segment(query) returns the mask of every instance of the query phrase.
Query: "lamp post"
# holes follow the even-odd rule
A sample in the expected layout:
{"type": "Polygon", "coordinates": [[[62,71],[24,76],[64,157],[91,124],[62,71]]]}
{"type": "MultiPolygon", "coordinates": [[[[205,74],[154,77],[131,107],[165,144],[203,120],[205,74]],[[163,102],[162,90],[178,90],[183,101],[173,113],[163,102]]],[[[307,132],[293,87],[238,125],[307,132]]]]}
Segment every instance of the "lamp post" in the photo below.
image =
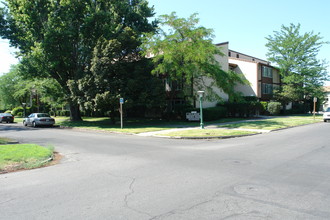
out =
{"type": "Polygon", "coordinates": [[[203,118],[203,108],[202,104],[204,91],[198,91],[197,93],[199,94],[200,110],[200,128],[203,129],[204,129],[203,118]]]}
{"type": "Polygon", "coordinates": [[[23,108],[24,110],[24,114],[23,116],[25,119],[26,115],[26,103],[22,103],[23,108]]]}

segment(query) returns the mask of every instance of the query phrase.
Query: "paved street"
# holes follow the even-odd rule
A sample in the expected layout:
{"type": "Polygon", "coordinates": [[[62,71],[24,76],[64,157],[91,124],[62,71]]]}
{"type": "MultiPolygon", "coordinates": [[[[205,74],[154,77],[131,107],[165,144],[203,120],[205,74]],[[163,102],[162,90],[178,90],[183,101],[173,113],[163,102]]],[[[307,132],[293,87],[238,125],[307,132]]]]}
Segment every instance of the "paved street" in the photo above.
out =
{"type": "Polygon", "coordinates": [[[8,126],[0,123],[0,136],[13,138],[25,143],[37,143],[44,146],[51,145],[64,156],[58,165],[37,169],[0,175],[0,219],[140,219],[258,219],[330,219],[330,123],[319,123],[247,137],[219,140],[181,140],[131,135],[85,132],[52,128],[25,128],[21,126],[8,126]]]}

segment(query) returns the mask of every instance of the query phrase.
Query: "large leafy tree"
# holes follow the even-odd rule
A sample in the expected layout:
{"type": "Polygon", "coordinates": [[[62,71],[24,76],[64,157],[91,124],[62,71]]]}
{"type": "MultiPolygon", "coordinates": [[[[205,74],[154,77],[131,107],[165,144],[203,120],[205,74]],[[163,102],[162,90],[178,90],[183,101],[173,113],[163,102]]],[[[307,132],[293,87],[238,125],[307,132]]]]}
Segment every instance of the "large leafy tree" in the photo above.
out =
{"type": "MultiPolygon", "coordinates": [[[[119,21],[112,27],[114,30],[98,38],[92,54],[90,73],[76,82],[74,82],[77,86],[80,97],[85,109],[103,112],[109,112],[113,122],[115,121],[115,114],[119,101],[119,97],[126,98],[125,106],[128,107],[144,105],[145,106],[155,105],[155,98],[151,98],[156,95],[161,95],[157,85],[159,85],[159,79],[151,76],[148,61],[140,54],[143,35],[155,31],[156,23],[154,22],[150,23],[147,18],[153,16],[152,9],[147,7],[146,1],[131,1],[135,6],[129,10],[123,5],[117,12],[119,21]],[[154,88],[153,92],[149,88],[154,88]],[[120,21],[124,18],[123,23],[120,21]]],[[[113,15],[111,11],[104,11],[102,15],[106,18],[111,18],[113,15]]],[[[159,105],[162,98],[158,97],[159,105]]]]}
{"type": "Polygon", "coordinates": [[[323,42],[321,36],[312,32],[301,33],[300,24],[296,25],[290,23],[290,26],[282,26],[280,31],[274,31],[274,34],[266,37],[268,41],[266,45],[268,49],[267,57],[272,62],[278,65],[282,79],[283,85],[276,93],[276,97],[283,102],[300,101],[308,99],[311,97],[322,97],[322,88],[324,81],[328,79],[328,74],[326,70],[326,62],[317,58],[320,48],[328,42],[323,42]]]}
{"type": "Polygon", "coordinates": [[[56,107],[59,103],[63,103],[64,95],[63,91],[59,85],[54,79],[50,78],[44,78],[40,79],[36,78],[30,79],[25,79],[19,72],[19,65],[13,65],[10,71],[0,77],[0,101],[2,109],[12,109],[15,107],[20,106],[24,103],[29,103],[33,100],[32,96],[35,95],[38,99],[37,103],[31,103],[30,107],[37,107],[32,104],[38,104],[42,103],[56,107]]]}
{"type": "Polygon", "coordinates": [[[216,93],[212,91],[213,86],[220,88],[225,92],[231,96],[236,94],[233,88],[235,83],[244,83],[242,79],[236,74],[230,71],[229,72],[223,71],[219,63],[216,59],[216,56],[223,56],[223,53],[212,43],[213,37],[213,30],[200,26],[197,14],[192,14],[188,19],[178,17],[174,11],[169,15],[161,15],[159,21],[161,24],[156,34],[147,36],[144,45],[145,51],[145,55],[152,57],[155,67],[152,73],[165,75],[170,79],[176,81],[183,81],[186,88],[191,88],[184,90],[186,96],[193,98],[195,90],[202,89],[208,89],[207,97],[212,98],[217,98],[216,93]],[[209,85],[204,84],[207,78],[213,79],[213,84],[209,85]]]}
{"type": "Polygon", "coordinates": [[[14,94],[17,90],[15,89],[15,85],[20,84],[21,80],[21,78],[18,73],[17,68],[17,66],[12,66],[9,72],[1,76],[0,77],[0,108],[3,109],[11,109],[17,106],[20,106],[21,104],[20,100],[17,99],[14,95],[14,94]]]}
{"type": "MultiPolygon", "coordinates": [[[[124,0],[120,1],[114,0],[88,0],[84,1],[72,0],[7,0],[7,7],[1,9],[0,26],[0,35],[4,38],[9,39],[11,44],[19,49],[22,60],[22,67],[21,72],[31,76],[46,77],[50,77],[56,80],[61,86],[66,95],[66,98],[70,106],[71,120],[81,120],[79,108],[82,93],[81,92],[78,81],[91,74],[91,62],[96,44],[104,39],[107,41],[119,38],[125,34],[130,29],[137,39],[142,32],[148,32],[153,30],[154,24],[148,22],[148,17],[152,16],[152,8],[149,8],[146,0],[124,0]]],[[[122,44],[120,49],[123,54],[128,53],[126,45],[122,44]]],[[[138,46],[138,43],[131,46],[134,47],[138,46]]]]}

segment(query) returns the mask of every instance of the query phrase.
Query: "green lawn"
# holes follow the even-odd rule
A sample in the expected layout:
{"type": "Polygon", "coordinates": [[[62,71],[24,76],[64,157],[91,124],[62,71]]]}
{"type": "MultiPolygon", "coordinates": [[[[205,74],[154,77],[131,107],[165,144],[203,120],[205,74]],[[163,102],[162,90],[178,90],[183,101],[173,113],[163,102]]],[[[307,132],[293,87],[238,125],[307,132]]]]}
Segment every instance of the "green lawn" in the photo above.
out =
{"type": "Polygon", "coordinates": [[[225,125],[221,125],[217,127],[224,128],[232,128],[251,129],[273,130],[284,128],[313,123],[320,122],[322,118],[321,116],[317,116],[314,121],[313,116],[292,116],[288,117],[282,117],[269,119],[252,121],[239,123],[225,125]]]}
{"type": "MultiPolygon", "coordinates": [[[[129,119],[124,121],[123,129],[120,128],[120,122],[117,121],[116,125],[111,124],[110,119],[105,117],[98,118],[84,117],[82,122],[71,122],[67,117],[67,120],[58,121],[56,117],[56,124],[58,125],[85,129],[100,130],[113,132],[134,133],[134,134],[139,133],[166,130],[174,128],[195,127],[199,127],[199,122],[172,121],[161,120],[141,119],[129,119]]],[[[222,123],[232,121],[242,120],[243,119],[232,118],[234,119],[227,118],[211,122],[207,122],[204,124],[218,123],[222,123]]]]}
{"type": "Polygon", "coordinates": [[[42,166],[44,161],[53,156],[53,149],[49,148],[42,147],[38,145],[34,144],[16,144],[14,145],[0,145],[0,171],[8,171],[20,169],[33,168],[42,166]]]}
{"type": "Polygon", "coordinates": [[[226,129],[188,129],[190,130],[185,130],[172,132],[159,134],[159,136],[179,137],[221,137],[232,136],[243,135],[256,134],[257,132],[246,131],[242,131],[226,129]]]}
{"type": "Polygon", "coordinates": [[[0,145],[5,144],[6,144],[11,141],[13,140],[6,138],[4,138],[0,137],[0,145]]]}

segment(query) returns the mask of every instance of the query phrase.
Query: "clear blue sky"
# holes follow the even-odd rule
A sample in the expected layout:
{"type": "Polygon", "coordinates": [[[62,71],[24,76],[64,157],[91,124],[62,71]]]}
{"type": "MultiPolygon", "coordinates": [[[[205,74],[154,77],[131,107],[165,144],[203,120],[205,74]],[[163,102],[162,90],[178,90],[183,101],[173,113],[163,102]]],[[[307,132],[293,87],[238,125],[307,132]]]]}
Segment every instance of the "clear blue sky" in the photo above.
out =
{"type": "MultiPolygon", "coordinates": [[[[179,17],[188,17],[194,13],[199,13],[200,25],[214,30],[215,37],[214,43],[229,41],[229,45],[230,49],[234,50],[266,60],[266,55],[267,50],[265,47],[266,41],[265,37],[272,35],[274,30],[280,30],[282,24],[287,26],[291,23],[295,24],[300,23],[302,32],[308,32],[313,31],[324,37],[324,41],[330,41],[330,30],[329,26],[330,16],[330,0],[278,0],[274,1],[262,0],[237,0],[233,1],[229,0],[224,1],[222,0],[149,0],[149,4],[154,7],[157,16],[175,11],[179,17]]],[[[0,40],[0,74],[8,71],[10,64],[17,62],[10,54],[12,50],[8,49],[8,45],[4,40],[0,40]]],[[[319,58],[330,61],[330,45],[324,45],[319,54],[319,58]]]]}
{"type": "MultiPolygon", "coordinates": [[[[179,17],[188,17],[194,13],[199,13],[200,25],[214,30],[214,43],[219,43],[229,41],[229,47],[233,50],[263,59],[266,59],[267,48],[265,47],[266,41],[265,36],[273,35],[273,31],[279,31],[282,25],[288,26],[292,23],[296,24],[301,23],[301,33],[309,32],[320,33],[324,41],[330,41],[330,28],[329,24],[330,18],[330,0],[278,0],[274,1],[268,0],[206,0],[149,0],[149,4],[153,5],[157,16],[164,14],[169,14],[174,10],[179,17]]],[[[325,59],[330,62],[330,45],[324,45],[321,49],[319,55],[319,59],[325,59]]],[[[327,71],[330,72],[329,66],[327,71]]],[[[329,81],[326,85],[330,85],[329,81]]]]}

